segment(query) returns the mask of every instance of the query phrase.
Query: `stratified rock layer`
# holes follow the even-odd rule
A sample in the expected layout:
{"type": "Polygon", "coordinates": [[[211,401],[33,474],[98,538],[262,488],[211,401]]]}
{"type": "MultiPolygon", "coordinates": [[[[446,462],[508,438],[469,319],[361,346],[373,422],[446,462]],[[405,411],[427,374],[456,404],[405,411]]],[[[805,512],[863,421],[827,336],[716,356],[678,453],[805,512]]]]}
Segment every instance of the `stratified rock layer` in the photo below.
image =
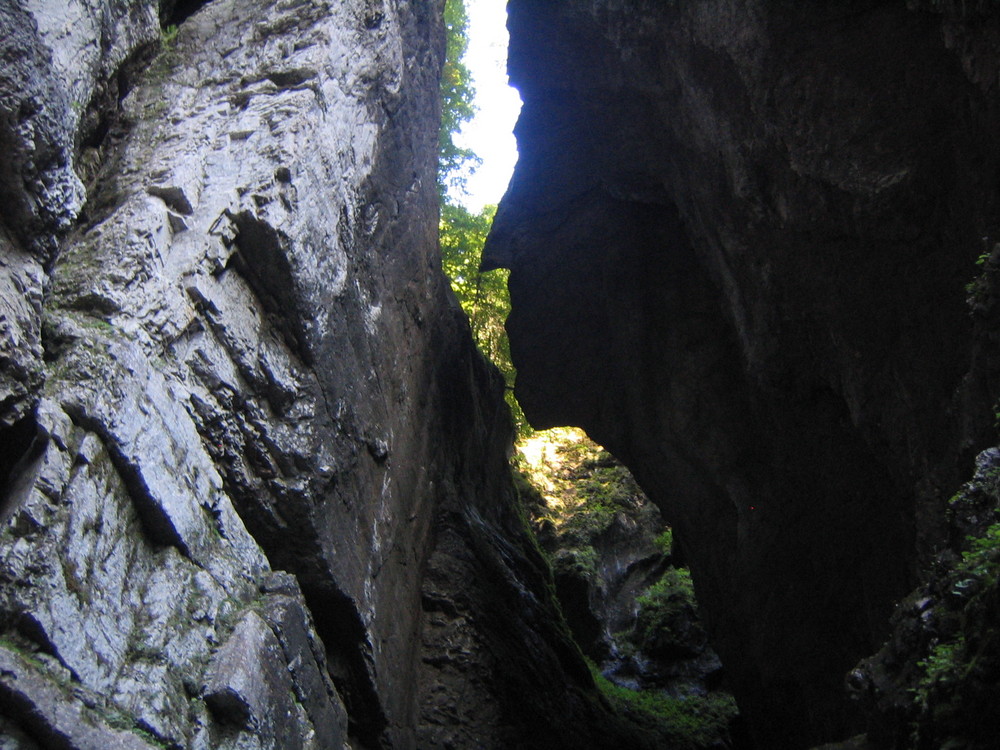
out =
{"type": "Polygon", "coordinates": [[[592,680],[555,607],[548,568],[530,541],[516,512],[507,459],[511,434],[499,376],[479,357],[437,258],[436,161],[443,2],[226,0],[158,4],[149,0],[39,0],[0,7],[0,145],[5,156],[0,172],[0,302],[0,484],[0,742],[20,747],[360,748],[641,746],[596,699],[592,680]]]}
{"type": "Polygon", "coordinates": [[[520,160],[486,246],[486,266],[509,266],[513,310],[508,322],[520,402],[535,425],[577,424],[626,462],[673,527],[694,575],[699,602],[737,696],[763,747],[800,747],[848,735],[859,723],[841,690],[844,673],[885,636],[888,615],[940,538],[943,506],[989,434],[996,368],[995,343],[969,319],[965,286],[975,274],[974,260],[997,238],[999,149],[993,20],[977,17],[949,19],[894,3],[660,2],[605,0],[541,3],[514,0],[510,5],[510,74],[525,103],[517,129],[520,160]]]}

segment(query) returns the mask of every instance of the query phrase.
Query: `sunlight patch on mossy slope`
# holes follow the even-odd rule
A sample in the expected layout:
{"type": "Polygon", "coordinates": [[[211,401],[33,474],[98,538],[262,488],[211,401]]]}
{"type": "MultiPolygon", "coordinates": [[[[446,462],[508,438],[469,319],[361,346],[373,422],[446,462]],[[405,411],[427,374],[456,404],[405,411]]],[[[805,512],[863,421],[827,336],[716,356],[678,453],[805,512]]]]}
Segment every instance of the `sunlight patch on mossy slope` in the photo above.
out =
{"type": "Polygon", "coordinates": [[[546,516],[556,527],[578,527],[581,532],[605,520],[621,505],[633,503],[643,495],[631,474],[606,451],[588,438],[583,431],[575,428],[556,428],[539,432],[518,443],[516,461],[518,468],[539,491],[547,509],[546,516]]]}
{"type": "MultiPolygon", "coordinates": [[[[534,434],[530,439],[520,441],[515,461],[515,477],[532,524],[542,539],[557,577],[587,580],[592,590],[605,587],[601,550],[613,536],[616,523],[663,525],[657,509],[648,501],[628,470],[578,429],[560,428],[534,434]]],[[[650,540],[645,554],[662,557],[663,572],[634,599],[635,619],[626,631],[614,634],[614,652],[648,660],[651,652],[668,659],[696,659],[708,641],[698,622],[694,588],[688,570],[668,565],[673,542],[672,528],[664,527],[650,540]]],[[[667,691],[659,686],[634,689],[612,682],[593,661],[589,661],[598,688],[616,710],[658,737],[658,743],[671,748],[700,748],[716,746],[730,736],[731,724],[739,712],[729,693],[699,690],[667,691]]],[[[635,678],[625,681],[635,686],[635,678]]]]}
{"type": "Polygon", "coordinates": [[[640,725],[653,729],[663,736],[666,746],[680,750],[689,750],[715,746],[719,739],[728,735],[730,725],[739,712],[731,695],[715,692],[702,697],[677,698],[671,697],[661,691],[643,690],[632,690],[616,685],[604,677],[592,662],[591,669],[598,688],[616,708],[640,725]]]}

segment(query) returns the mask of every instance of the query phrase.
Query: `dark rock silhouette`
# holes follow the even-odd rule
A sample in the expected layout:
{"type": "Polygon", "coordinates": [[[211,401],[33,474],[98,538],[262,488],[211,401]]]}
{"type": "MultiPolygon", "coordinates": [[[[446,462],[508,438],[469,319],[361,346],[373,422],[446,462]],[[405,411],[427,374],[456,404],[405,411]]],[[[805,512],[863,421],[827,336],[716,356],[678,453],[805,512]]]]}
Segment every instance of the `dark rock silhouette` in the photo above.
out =
{"type": "Polygon", "coordinates": [[[995,18],[941,14],[897,3],[592,2],[540,3],[515,0],[510,5],[510,73],[525,103],[517,129],[520,160],[487,242],[485,266],[509,266],[512,313],[508,322],[519,400],[534,425],[577,424],[626,463],[671,524],[693,572],[703,616],[743,710],[763,747],[802,747],[860,732],[864,723],[842,689],[844,673],[885,639],[891,610],[942,541],[945,502],[970,471],[973,455],[991,441],[997,355],[994,341],[968,314],[966,285],[976,274],[975,260],[997,238],[998,166],[995,18]]]}

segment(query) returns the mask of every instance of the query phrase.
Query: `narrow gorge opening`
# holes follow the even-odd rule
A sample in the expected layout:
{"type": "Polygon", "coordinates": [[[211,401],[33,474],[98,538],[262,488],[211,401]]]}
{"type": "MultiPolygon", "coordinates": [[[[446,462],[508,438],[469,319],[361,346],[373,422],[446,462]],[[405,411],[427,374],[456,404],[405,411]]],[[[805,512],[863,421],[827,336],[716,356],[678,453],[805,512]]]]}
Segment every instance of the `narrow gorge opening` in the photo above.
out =
{"type": "Polygon", "coordinates": [[[736,749],[750,747],[733,698],[727,688],[723,664],[710,645],[698,611],[694,587],[680,547],[656,506],[647,498],[626,467],[577,428],[551,428],[518,440],[514,475],[537,541],[552,565],[556,595],[569,628],[585,656],[597,686],[618,710],[654,728],[666,746],[680,748],[721,747],[736,749]]]}
{"type": "Polygon", "coordinates": [[[671,747],[747,747],[734,699],[726,688],[724,670],[699,619],[693,583],[671,529],[622,463],[576,428],[532,429],[516,398],[516,376],[504,323],[511,310],[507,269],[483,269],[483,249],[500,200],[510,180],[517,154],[510,134],[520,108],[520,98],[508,84],[506,73],[507,44],[505,3],[495,0],[446,0],[447,59],[443,70],[439,176],[441,264],[468,319],[477,348],[502,372],[516,433],[513,470],[526,520],[553,571],[556,596],[569,629],[586,658],[597,688],[623,715],[637,716],[671,747]]]}
{"type": "Polygon", "coordinates": [[[16,747],[612,750],[995,749],[1000,731],[1000,445],[1000,182],[1000,6],[993,0],[802,1],[458,0],[39,0],[1,3],[0,134],[6,160],[0,172],[0,392],[6,412],[0,432],[0,745],[16,747]],[[522,155],[506,193],[473,198],[496,153],[457,136],[487,87],[462,68],[461,10],[502,12],[509,10],[511,75],[526,103],[517,129],[522,155]],[[519,407],[539,426],[580,425],[602,448],[569,431],[531,432],[519,407]],[[519,431],[515,458],[503,382],[519,431]]]}
{"type": "Polygon", "coordinates": [[[504,325],[510,306],[507,285],[508,271],[483,272],[482,250],[496,212],[498,202],[507,188],[517,156],[513,130],[520,108],[519,94],[508,83],[506,68],[507,33],[505,4],[496,0],[447,0],[445,7],[446,54],[442,74],[442,119],[439,137],[438,189],[441,209],[439,232],[442,267],[468,319],[477,348],[503,373],[507,390],[505,400],[512,411],[519,435],[531,431],[513,394],[515,375],[504,325]]]}

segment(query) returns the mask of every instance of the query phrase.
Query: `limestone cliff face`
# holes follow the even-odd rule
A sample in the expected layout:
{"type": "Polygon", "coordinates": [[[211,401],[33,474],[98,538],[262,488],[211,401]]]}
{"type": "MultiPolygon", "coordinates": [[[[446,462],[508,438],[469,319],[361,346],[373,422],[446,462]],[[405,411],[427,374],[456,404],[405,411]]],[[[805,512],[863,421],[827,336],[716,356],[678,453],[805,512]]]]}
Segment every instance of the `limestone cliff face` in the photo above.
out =
{"type": "Polygon", "coordinates": [[[694,575],[699,602],[742,708],[764,747],[797,747],[845,736],[860,725],[842,690],[843,674],[884,639],[889,612],[940,539],[944,503],[971,468],[973,451],[989,439],[995,393],[996,347],[968,312],[965,286],[976,274],[974,260],[998,238],[998,120],[994,18],[945,16],[908,8],[904,2],[796,3],[714,0],[685,3],[603,0],[544,3],[512,1],[510,72],[526,103],[517,130],[520,160],[486,247],[486,265],[509,267],[513,311],[508,322],[520,402],[535,425],[577,424],[626,462],[673,527],[694,575]]]}
{"type": "Polygon", "coordinates": [[[14,1],[0,5],[0,196],[4,202],[0,232],[2,523],[0,534],[0,734],[5,746],[254,748],[610,746],[623,739],[598,721],[606,712],[553,604],[550,575],[515,512],[507,462],[510,431],[499,377],[480,358],[438,265],[435,179],[438,82],[443,46],[441,2],[258,0],[164,3],[147,0],[14,1]]]}

